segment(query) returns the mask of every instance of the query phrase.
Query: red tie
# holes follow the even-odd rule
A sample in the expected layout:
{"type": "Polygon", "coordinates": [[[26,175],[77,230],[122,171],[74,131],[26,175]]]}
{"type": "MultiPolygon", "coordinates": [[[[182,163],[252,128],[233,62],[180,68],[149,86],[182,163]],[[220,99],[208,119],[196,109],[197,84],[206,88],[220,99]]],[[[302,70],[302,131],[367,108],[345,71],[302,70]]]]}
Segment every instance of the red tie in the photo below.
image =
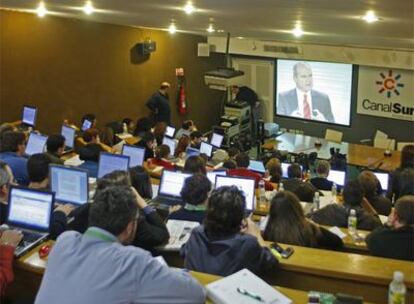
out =
{"type": "Polygon", "coordinates": [[[303,105],[303,110],[304,118],[307,119],[311,119],[311,113],[310,106],[307,100],[307,94],[304,94],[303,105]]]}

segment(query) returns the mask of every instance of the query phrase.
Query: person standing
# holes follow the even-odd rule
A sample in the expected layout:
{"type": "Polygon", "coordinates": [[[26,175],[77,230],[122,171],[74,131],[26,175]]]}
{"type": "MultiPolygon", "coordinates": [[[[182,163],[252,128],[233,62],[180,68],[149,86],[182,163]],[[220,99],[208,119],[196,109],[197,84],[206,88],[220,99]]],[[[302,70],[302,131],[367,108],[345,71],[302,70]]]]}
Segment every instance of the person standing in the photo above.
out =
{"type": "Polygon", "coordinates": [[[168,91],[171,85],[167,82],[162,82],[158,91],[151,96],[145,105],[151,110],[154,123],[160,122],[164,122],[169,125],[171,122],[171,111],[169,103],[169,98],[168,91]]]}

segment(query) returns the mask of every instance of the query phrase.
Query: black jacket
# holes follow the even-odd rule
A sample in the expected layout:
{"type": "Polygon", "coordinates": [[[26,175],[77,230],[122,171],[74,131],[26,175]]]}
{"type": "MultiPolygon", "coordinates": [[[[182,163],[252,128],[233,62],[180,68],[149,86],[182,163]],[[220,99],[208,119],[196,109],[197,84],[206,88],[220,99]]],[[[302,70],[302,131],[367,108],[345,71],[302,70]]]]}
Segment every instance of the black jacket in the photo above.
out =
{"type": "Polygon", "coordinates": [[[333,184],[333,182],[328,180],[327,178],[319,177],[315,177],[310,180],[310,183],[314,186],[319,190],[327,191],[331,191],[333,184]]]}

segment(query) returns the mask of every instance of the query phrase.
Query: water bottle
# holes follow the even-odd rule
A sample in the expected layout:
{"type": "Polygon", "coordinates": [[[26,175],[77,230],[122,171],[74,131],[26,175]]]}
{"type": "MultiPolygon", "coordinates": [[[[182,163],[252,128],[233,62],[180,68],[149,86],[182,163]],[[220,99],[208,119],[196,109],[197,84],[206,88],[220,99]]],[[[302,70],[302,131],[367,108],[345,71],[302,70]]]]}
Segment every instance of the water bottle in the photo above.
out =
{"type": "Polygon", "coordinates": [[[337,187],[335,183],[333,183],[331,191],[333,199],[335,200],[336,196],[337,196],[337,187]]]}
{"type": "Polygon", "coordinates": [[[351,236],[355,236],[357,232],[357,220],[356,213],[355,209],[351,209],[348,218],[348,231],[351,236]]]}
{"type": "Polygon", "coordinates": [[[125,134],[129,133],[128,132],[127,124],[125,123],[123,123],[123,133],[125,134]]]}
{"type": "Polygon", "coordinates": [[[318,210],[320,207],[320,200],[319,193],[317,190],[314,195],[313,202],[313,210],[318,210]]]}
{"type": "Polygon", "coordinates": [[[265,186],[265,183],[263,179],[261,179],[258,184],[259,194],[259,202],[260,208],[265,208],[266,206],[265,186]]]}
{"type": "Polygon", "coordinates": [[[388,295],[388,304],[405,304],[406,288],[403,281],[404,279],[404,275],[403,273],[399,271],[395,271],[393,274],[393,279],[389,286],[388,295]]]}
{"type": "Polygon", "coordinates": [[[284,191],[284,187],[282,182],[279,183],[279,187],[278,191],[281,192],[279,191],[284,191]]]}

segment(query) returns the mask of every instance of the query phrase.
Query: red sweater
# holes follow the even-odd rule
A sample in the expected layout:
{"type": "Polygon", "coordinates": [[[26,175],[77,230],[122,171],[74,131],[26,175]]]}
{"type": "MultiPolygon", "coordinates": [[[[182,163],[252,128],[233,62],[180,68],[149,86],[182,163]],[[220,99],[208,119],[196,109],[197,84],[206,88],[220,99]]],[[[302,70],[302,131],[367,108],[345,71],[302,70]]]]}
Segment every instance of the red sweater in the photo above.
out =
{"type": "MultiPolygon", "coordinates": [[[[258,187],[258,183],[261,179],[262,181],[262,176],[260,174],[250,170],[246,168],[239,168],[235,169],[232,169],[228,170],[228,174],[232,176],[248,177],[256,179],[255,180],[255,186],[256,188],[258,187]]],[[[265,190],[270,191],[274,189],[272,184],[266,181],[265,182],[265,190]]]]}
{"type": "Polygon", "coordinates": [[[150,161],[150,162],[152,165],[161,166],[165,168],[165,169],[174,170],[175,170],[175,165],[172,163],[163,159],[152,158],[150,161]]]}
{"type": "Polygon", "coordinates": [[[4,295],[5,294],[6,286],[13,281],[14,277],[13,270],[13,262],[14,252],[15,248],[11,246],[5,245],[0,245],[0,295],[4,295]]]}

